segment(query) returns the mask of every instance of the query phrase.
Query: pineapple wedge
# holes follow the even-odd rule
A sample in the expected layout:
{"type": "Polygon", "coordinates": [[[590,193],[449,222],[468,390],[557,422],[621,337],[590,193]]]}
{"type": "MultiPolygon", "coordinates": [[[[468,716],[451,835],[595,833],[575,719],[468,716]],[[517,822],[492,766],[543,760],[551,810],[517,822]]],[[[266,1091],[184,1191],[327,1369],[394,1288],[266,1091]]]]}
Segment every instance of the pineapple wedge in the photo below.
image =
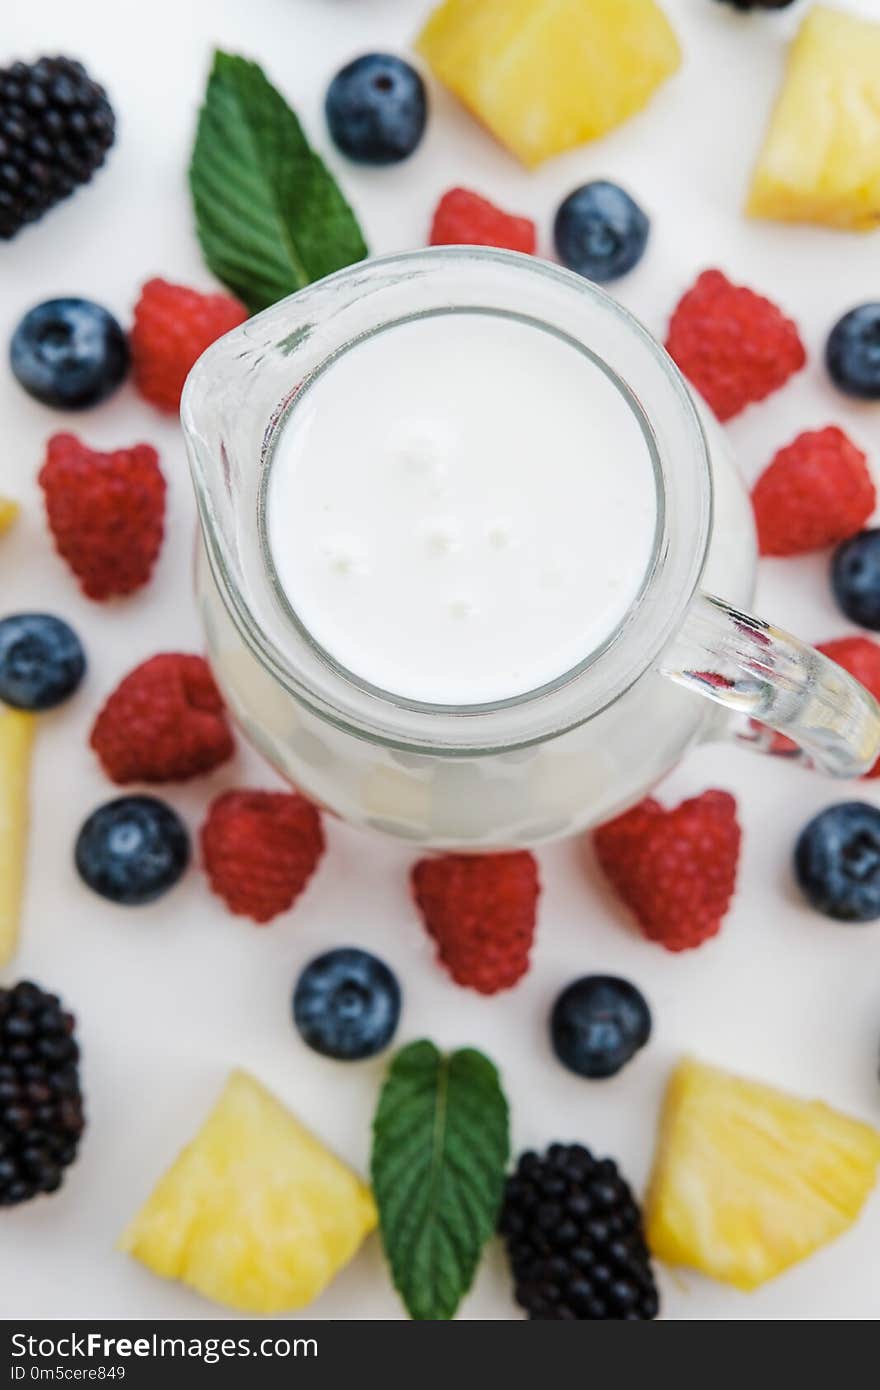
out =
{"type": "Polygon", "coordinates": [[[644,106],[654,91],[680,64],[681,53],[675,34],[656,0],[445,0],[430,16],[416,43],[434,74],[528,167],[613,129],[644,106]]]}
{"type": "Polygon", "coordinates": [[[19,509],[18,504],[10,499],[0,496],[0,534],[6,531],[13,523],[18,515],[19,509]]]}
{"type": "Polygon", "coordinates": [[[33,714],[0,706],[0,967],[11,959],[17,946],[27,847],[30,762],[36,719],[33,714]]]}
{"type": "Polygon", "coordinates": [[[844,229],[869,230],[880,225],[880,24],[821,5],[808,12],[791,49],[787,75],[757,164],[747,204],[747,212],[756,217],[787,221],[817,223],[844,229]]]}
{"type": "Polygon", "coordinates": [[[161,1277],[177,1279],[219,1304],[250,1313],[278,1313],[300,1308],[315,1298],[357,1251],[364,1237],[376,1226],[377,1216],[370,1189],[259,1083],[244,1071],[234,1071],[195,1139],[182,1151],[123,1235],[120,1246],[161,1277]]]}
{"type": "Polygon", "coordinates": [[[741,1079],[715,1068],[686,1058],[673,1073],[666,1094],[655,1163],[646,1206],[646,1234],[651,1251],[666,1263],[689,1266],[743,1290],[752,1290],[837,1237],[855,1221],[873,1185],[880,1156],[880,1133],[817,1102],[802,1101],[768,1086],[741,1079]]]}

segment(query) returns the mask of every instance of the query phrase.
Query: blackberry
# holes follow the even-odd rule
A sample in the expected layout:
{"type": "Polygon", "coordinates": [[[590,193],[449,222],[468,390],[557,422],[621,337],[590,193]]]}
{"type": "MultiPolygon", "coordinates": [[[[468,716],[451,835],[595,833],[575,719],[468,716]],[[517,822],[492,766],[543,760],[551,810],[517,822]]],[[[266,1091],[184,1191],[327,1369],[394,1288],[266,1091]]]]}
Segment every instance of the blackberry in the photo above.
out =
{"type": "Polygon", "coordinates": [[[533,1320],[652,1320],[658,1315],[659,1299],[643,1231],[640,1209],[615,1163],[609,1159],[597,1160],[583,1145],[554,1143],[543,1156],[529,1150],[520,1156],[515,1172],[508,1178],[499,1222],[514,1277],[516,1300],[533,1320]]]}
{"type": "Polygon", "coordinates": [[[727,3],[740,10],[745,11],[754,9],[775,10],[783,9],[793,3],[793,0],[722,0],[723,3],[727,3]]]}
{"type": "Polygon", "coordinates": [[[79,1050],[74,1037],[74,1017],[64,1010],[58,997],[25,980],[10,988],[0,987],[0,1207],[17,1205],[36,1196],[56,1191],[62,1183],[63,1170],[74,1161],[85,1124],[78,1066],[79,1050]]]}
{"type": "Polygon", "coordinates": [[[77,186],[87,182],[102,163],[115,137],[115,117],[103,88],[92,80],[80,62],[60,57],[43,57],[33,64],[18,62],[0,70],[0,239],[10,239],[26,224],[40,218],[54,204],[71,194],[77,186]]]}

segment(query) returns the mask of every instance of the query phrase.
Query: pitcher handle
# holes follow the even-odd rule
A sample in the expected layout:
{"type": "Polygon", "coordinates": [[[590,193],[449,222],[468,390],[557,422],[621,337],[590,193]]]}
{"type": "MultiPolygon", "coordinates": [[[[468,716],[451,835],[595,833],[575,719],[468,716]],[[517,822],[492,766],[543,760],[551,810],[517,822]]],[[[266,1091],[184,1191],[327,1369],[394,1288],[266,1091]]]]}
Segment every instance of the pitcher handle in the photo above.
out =
{"type": "Polygon", "coordinates": [[[732,729],[733,737],[767,753],[794,757],[837,777],[857,777],[868,771],[880,755],[880,706],[862,685],[829,658],[789,634],[706,593],[699,593],[691,604],[682,628],[661,661],[662,672],[675,682],[710,699],[741,716],[732,729]]]}

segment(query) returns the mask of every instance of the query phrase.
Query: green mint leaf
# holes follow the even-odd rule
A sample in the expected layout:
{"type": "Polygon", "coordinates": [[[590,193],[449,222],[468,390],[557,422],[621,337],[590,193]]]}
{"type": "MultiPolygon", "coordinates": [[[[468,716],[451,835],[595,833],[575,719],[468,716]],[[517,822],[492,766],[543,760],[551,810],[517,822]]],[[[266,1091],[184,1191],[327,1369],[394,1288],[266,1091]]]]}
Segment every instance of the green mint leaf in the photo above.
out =
{"type": "Polygon", "coordinates": [[[297,117],[255,62],[217,51],[199,118],[190,168],[190,181],[199,240],[209,269],[256,313],[314,280],[363,258],[368,250],[354,214],[319,156],[310,148],[297,117]]]}
{"type": "Polygon", "coordinates": [[[371,1177],[379,1212],[381,1238],[394,1283],[412,1319],[449,1320],[472,1283],[483,1248],[496,1229],[509,1150],[508,1107],[495,1067],[481,1052],[465,1048],[445,1057],[429,1040],[413,1042],[394,1057],[382,1090],[374,1120],[371,1177]]]}

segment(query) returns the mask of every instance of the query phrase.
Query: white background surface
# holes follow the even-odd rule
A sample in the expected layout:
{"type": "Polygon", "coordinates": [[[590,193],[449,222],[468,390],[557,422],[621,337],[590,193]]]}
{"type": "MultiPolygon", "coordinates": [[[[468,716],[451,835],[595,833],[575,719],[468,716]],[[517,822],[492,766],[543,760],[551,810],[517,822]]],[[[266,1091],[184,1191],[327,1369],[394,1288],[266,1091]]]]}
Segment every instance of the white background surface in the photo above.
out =
{"type": "MultiPolygon", "coordinates": [[[[514,1148],[576,1138],[616,1158],[637,1186],[649,1172],[657,1107],[670,1066],[686,1051],[834,1104],[880,1124],[880,926],[837,926],[805,910],[790,882],[790,848],[808,816],[853,789],[728,748],[697,750],[661,790],[671,802],[715,784],[737,794],[745,834],[738,897],[718,940],[681,957],[644,942],[604,891],[587,849],[571,843],[541,853],[544,892],[532,972],[516,991],[487,1000],[454,986],[436,965],[407,895],[408,852],[330,823],[326,861],[294,913],[264,930],[228,915],[195,871],[161,903],[140,911],[115,909],[80,886],[70,863],[74,836],[87,811],[112,794],[86,744],[97,706],[128,668],[158,650],[201,648],[189,584],[193,509],[179,429],[125,387],[103,408],[69,419],[30,401],[0,362],[0,490],[21,496],[25,515],[0,546],[1,612],[42,606],[68,617],[88,645],[91,672],[74,702],[42,720],[36,756],[30,881],[20,957],[2,973],[3,984],[27,975],[60,992],[78,1014],[90,1127],[60,1195],[0,1214],[0,1314],[10,1317],[210,1317],[224,1314],[182,1287],[160,1281],[113,1249],[117,1234],[201,1119],[233,1064],[250,1068],[362,1172],[383,1060],[345,1067],[310,1054],[289,1024],[289,992],[300,967],[320,949],[352,942],[376,950],[397,970],[406,992],[399,1044],[425,1034],[446,1045],[482,1045],[500,1065],[513,1111],[514,1148]],[[168,536],[153,583],[136,598],[101,606],[83,599],[48,540],[35,478],[47,436],[65,427],[108,449],[145,439],[158,446],[170,486],[168,536]],[[559,988],[589,970],[624,973],[650,998],[656,1028],[650,1046],[614,1081],[580,1082],[552,1059],[544,1019],[559,988]]],[[[587,177],[610,176],[629,186],[653,216],[653,236],[643,263],[619,288],[620,297],[661,335],[673,304],[698,270],[712,264],[778,299],[801,324],[811,363],[784,391],[728,427],[749,480],[798,430],[839,422],[880,460],[880,407],[853,407],[830,388],[820,363],[825,333],[842,311],[880,292],[877,238],[745,222],[740,211],[748,173],[781,72],[785,40],[807,5],[778,17],[740,16],[712,0],[665,0],[686,48],[685,66],[644,113],[608,138],[526,174],[435,85],[425,143],[410,162],[385,172],[350,168],[330,149],[320,110],[327,81],[344,61],[371,48],[405,49],[429,7],[423,0],[165,0],[124,8],[104,0],[44,0],[3,10],[0,63],[57,51],[80,57],[107,86],[119,118],[119,142],[93,185],[0,249],[0,336],[5,344],[22,311],[57,293],[93,296],[127,323],[141,283],[152,274],[209,289],[193,233],[185,176],[194,120],[214,43],[256,58],[295,106],[357,207],[373,250],[387,252],[423,244],[435,199],[451,184],[465,183],[538,220],[545,255],[555,205],[587,177]]],[[[748,1297],[688,1274],[661,1273],[664,1314],[674,1319],[871,1318],[880,1314],[880,1197],[874,1196],[857,1227],[829,1249],[748,1297]]],[[[829,598],[824,557],[762,563],[758,607],[762,614],[819,642],[849,630],[829,598]]],[[[400,1318],[375,1237],[310,1312],[321,1318],[400,1318]]],[[[242,747],[234,764],[168,794],[195,832],[210,797],[226,786],[273,783],[273,775],[242,747]]],[[[499,1250],[492,1248],[461,1317],[517,1317],[499,1250]]],[[[877,802],[880,781],[857,790],[877,802]]],[[[848,6],[871,14],[872,0],[848,6]]]]}

